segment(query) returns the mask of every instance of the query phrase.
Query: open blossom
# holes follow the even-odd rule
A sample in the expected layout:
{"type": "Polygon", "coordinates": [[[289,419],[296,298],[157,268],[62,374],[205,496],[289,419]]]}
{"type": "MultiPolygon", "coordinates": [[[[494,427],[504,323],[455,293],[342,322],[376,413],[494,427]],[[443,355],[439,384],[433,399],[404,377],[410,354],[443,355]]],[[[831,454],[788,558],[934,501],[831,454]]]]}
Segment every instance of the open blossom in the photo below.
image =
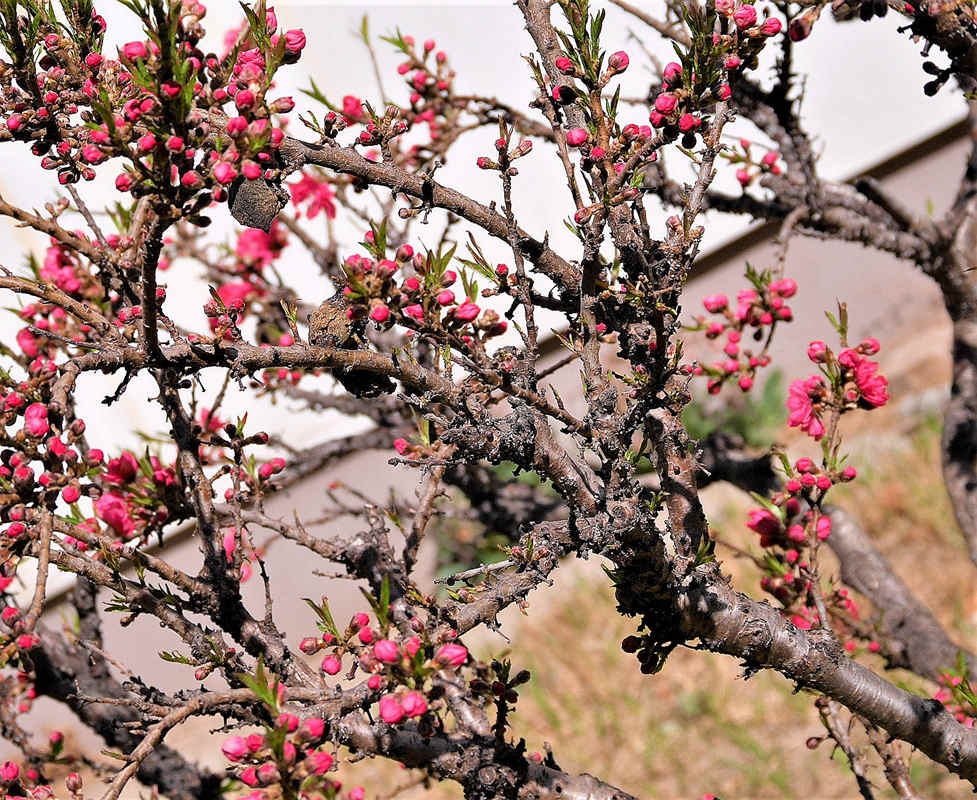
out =
{"type": "Polygon", "coordinates": [[[813,407],[812,395],[817,396],[823,388],[820,376],[812,375],[806,380],[800,379],[791,383],[787,403],[789,411],[788,423],[789,427],[798,427],[818,441],[825,434],[825,428],[813,407]]]}
{"type": "Polygon", "coordinates": [[[109,461],[104,478],[107,482],[117,484],[124,484],[133,480],[138,472],[138,463],[134,455],[130,451],[125,451],[117,458],[109,461]]]}
{"type": "MultiPolygon", "coordinates": [[[[326,216],[331,219],[335,218],[337,212],[334,200],[334,194],[329,183],[324,180],[318,180],[310,174],[303,172],[300,180],[296,183],[288,184],[291,194],[292,203],[297,208],[307,201],[306,215],[309,219],[313,219],[321,212],[325,212],[326,216]]],[[[299,217],[302,212],[298,212],[299,217]]]]}
{"type": "Polygon", "coordinates": [[[889,397],[887,390],[888,383],[886,378],[877,374],[878,363],[863,358],[855,368],[855,380],[863,400],[873,407],[881,407],[888,401],[889,397]]]}
{"type": "Polygon", "coordinates": [[[130,515],[128,505],[123,498],[108,491],[102,495],[95,504],[96,515],[123,537],[130,537],[134,530],[135,525],[130,515]]]}
{"type": "Polygon", "coordinates": [[[799,428],[817,441],[824,435],[824,424],[814,410],[812,395],[817,396],[823,387],[819,375],[812,375],[806,380],[796,380],[791,384],[787,399],[787,408],[791,411],[786,421],[791,428],[799,428]]]}

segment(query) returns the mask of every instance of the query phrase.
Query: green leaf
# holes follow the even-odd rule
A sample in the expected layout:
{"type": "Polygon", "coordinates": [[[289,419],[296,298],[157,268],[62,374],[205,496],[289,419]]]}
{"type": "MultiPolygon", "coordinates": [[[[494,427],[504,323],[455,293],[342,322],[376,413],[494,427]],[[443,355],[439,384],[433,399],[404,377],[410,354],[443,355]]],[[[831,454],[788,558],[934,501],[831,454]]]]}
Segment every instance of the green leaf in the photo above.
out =
{"type": "Polygon", "coordinates": [[[264,667],[263,657],[259,656],[255,674],[237,673],[235,677],[254,692],[255,696],[268,707],[272,714],[278,715],[278,687],[279,683],[277,675],[272,682],[264,667]]]}
{"type": "Polygon", "coordinates": [[[302,598],[315,612],[319,619],[319,628],[339,639],[339,631],[335,623],[327,602],[325,598],[323,598],[321,607],[309,598],[302,598]]]}

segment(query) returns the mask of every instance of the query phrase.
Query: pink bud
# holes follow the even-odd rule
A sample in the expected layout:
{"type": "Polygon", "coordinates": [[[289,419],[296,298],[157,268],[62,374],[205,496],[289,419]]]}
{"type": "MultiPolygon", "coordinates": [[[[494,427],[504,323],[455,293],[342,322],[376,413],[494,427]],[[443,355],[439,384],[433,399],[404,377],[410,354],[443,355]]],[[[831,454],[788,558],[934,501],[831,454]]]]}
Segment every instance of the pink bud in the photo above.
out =
{"type": "Polygon", "coordinates": [[[681,65],[675,62],[669,62],[665,67],[663,71],[663,77],[665,81],[670,84],[674,84],[679,76],[681,76],[683,70],[681,65]]]}
{"type": "Polygon", "coordinates": [[[708,295],[703,301],[705,308],[712,313],[717,313],[723,311],[728,305],[728,299],[726,295],[722,294],[708,295]]]}
{"type": "Polygon", "coordinates": [[[744,4],[733,14],[733,18],[736,24],[738,29],[743,30],[750,27],[755,24],[757,17],[756,10],[753,5],[744,4]]]}
{"type": "Polygon", "coordinates": [[[465,302],[456,308],[454,314],[456,318],[466,322],[469,322],[473,320],[480,314],[480,307],[467,299],[465,302]]]}
{"type": "Polygon", "coordinates": [[[321,666],[322,671],[329,675],[335,675],[339,673],[341,669],[341,661],[336,656],[330,655],[323,659],[321,666]]]}
{"type": "Polygon", "coordinates": [[[389,724],[395,724],[399,722],[403,719],[405,714],[404,710],[396,696],[392,695],[387,695],[379,700],[379,709],[380,715],[383,721],[389,724]]]}
{"type": "Polygon", "coordinates": [[[156,147],[157,141],[155,137],[151,134],[147,134],[138,139],[137,145],[139,150],[144,153],[151,151],[156,147]]]}
{"type": "Polygon", "coordinates": [[[311,717],[302,722],[302,730],[306,737],[310,739],[319,739],[323,736],[325,729],[325,724],[323,719],[311,717]]]}
{"type": "Polygon", "coordinates": [[[221,748],[224,755],[230,760],[235,762],[241,759],[249,752],[246,740],[240,736],[232,736],[225,740],[221,748]]]}
{"type": "Polygon", "coordinates": [[[623,72],[629,65],[629,55],[624,51],[617,51],[610,56],[608,60],[608,65],[610,69],[616,72],[623,72]]]}
{"type": "Polygon", "coordinates": [[[662,93],[655,99],[655,110],[661,114],[668,115],[674,111],[677,105],[677,99],[674,94],[666,93],[662,93]]]}
{"type": "Polygon", "coordinates": [[[398,646],[391,640],[384,639],[376,642],[373,646],[373,653],[377,660],[384,663],[392,664],[398,662],[401,656],[398,646]]]}
{"type": "Polygon", "coordinates": [[[464,646],[456,644],[448,644],[441,647],[435,655],[434,660],[442,666],[456,668],[465,664],[468,659],[468,651],[464,646]]]}
{"type": "Polygon", "coordinates": [[[124,44],[122,50],[122,54],[127,60],[146,59],[148,52],[144,42],[139,41],[135,41],[124,44]]]}
{"type": "Polygon", "coordinates": [[[426,713],[428,706],[426,700],[423,695],[416,691],[412,691],[405,694],[401,699],[401,706],[404,712],[407,717],[418,717],[426,713]]]}
{"type": "Polygon", "coordinates": [[[567,132],[567,142],[570,146],[575,147],[582,145],[587,140],[588,136],[587,131],[581,128],[574,128],[567,132]]]}

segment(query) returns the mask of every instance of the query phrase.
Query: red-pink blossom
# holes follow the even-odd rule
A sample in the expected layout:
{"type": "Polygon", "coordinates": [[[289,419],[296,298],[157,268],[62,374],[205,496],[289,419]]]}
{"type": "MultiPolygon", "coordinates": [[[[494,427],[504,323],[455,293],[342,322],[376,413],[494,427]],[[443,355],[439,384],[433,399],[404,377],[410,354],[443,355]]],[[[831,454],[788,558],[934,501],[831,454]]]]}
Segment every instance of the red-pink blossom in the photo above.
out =
{"type": "Polygon", "coordinates": [[[754,25],[757,19],[756,9],[752,5],[744,4],[734,12],[733,17],[738,29],[743,30],[754,25]]]}
{"type": "Polygon", "coordinates": [[[661,114],[666,116],[670,114],[675,110],[678,101],[675,95],[668,93],[663,93],[658,95],[655,101],[655,110],[661,114]]]}
{"type": "Polygon", "coordinates": [[[313,175],[303,172],[300,180],[296,183],[288,184],[291,194],[291,198],[294,206],[298,207],[307,201],[310,201],[305,211],[307,218],[311,219],[316,217],[320,212],[324,212],[329,219],[335,218],[337,212],[334,200],[334,194],[329,183],[324,180],[318,180],[313,175]]]}
{"type": "Polygon", "coordinates": [[[221,747],[223,753],[230,761],[238,761],[246,755],[249,751],[246,741],[242,736],[231,736],[226,739],[221,747]]]}
{"type": "Polygon", "coordinates": [[[888,401],[889,397],[887,390],[888,383],[886,378],[877,374],[878,363],[863,358],[855,368],[855,380],[862,398],[869,405],[875,407],[881,407],[888,401]]]}
{"type": "Polygon", "coordinates": [[[586,130],[582,128],[573,128],[567,132],[566,136],[568,145],[575,147],[582,145],[588,139],[588,134],[586,130]]]}
{"type": "Polygon", "coordinates": [[[400,701],[404,712],[407,717],[418,717],[423,715],[427,711],[428,705],[424,696],[415,690],[404,694],[400,701]]]}
{"type": "Polygon", "coordinates": [[[135,41],[124,44],[121,51],[123,56],[128,60],[145,59],[148,53],[145,43],[141,41],[135,41]]]}
{"type": "Polygon", "coordinates": [[[105,492],[95,504],[96,515],[124,538],[130,537],[134,530],[135,525],[130,515],[128,505],[122,497],[110,492],[105,492]]]}
{"type": "Polygon", "coordinates": [[[50,430],[50,426],[47,420],[48,411],[46,405],[39,403],[34,403],[25,408],[25,427],[28,433],[36,437],[44,436],[50,430]]]}
{"type": "Polygon", "coordinates": [[[373,653],[377,660],[386,663],[392,664],[400,660],[400,652],[398,646],[391,640],[383,639],[376,642],[373,646],[373,653]]]}
{"type": "Polygon", "coordinates": [[[395,724],[401,721],[405,717],[405,712],[398,698],[394,695],[387,695],[379,700],[379,711],[382,720],[390,724],[395,724]]]}
{"type": "Polygon", "coordinates": [[[766,509],[751,509],[748,515],[747,526],[762,536],[772,536],[778,533],[781,529],[781,522],[773,513],[766,509]]]}
{"type": "Polygon", "coordinates": [[[454,314],[457,319],[467,322],[474,320],[479,315],[480,311],[479,306],[466,299],[466,301],[460,305],[454,310],[454,314]]]}
{"type": "Polygon", "coordinates": [[[441,666],[457,668],[465,664],[468,658],[468,651],[464,646],[456,644],[445,644],[436,653],[434,659],[441,666]]]}
{"type": "Polygon", "coordinates": [[[341,669],[341,661],[335,656],[331,655],[324,658],[321,665],[322,671],[329,675],[336,675],[341,669]]]}
{"type": "Polygon", "coordinates": [[[327,752],[322,751],[318,751],[311,754],[308,759],[312,770],[316,775],[323,775],[331,768],[334,762],[332,755],[327,752]]]}
{"type": "Polygon", "coordinates": [[[805,380],[800,379],[791,383],[787,405],[790,412],[788,419],[788,426],[797,427],[819,441],[825,431],[824,426],[814,409],[812,396],[816,397],[823,388],[821,378],[815,374],[805,380]]]}
{"type": "Polygon", "coordinates": [[[134,479],[138,471],[138,462],[134,455],[128,451],[124,451],[118,458],[109,460],[104,478],[108,483],[121,484],[127,483],[134,479]]]}

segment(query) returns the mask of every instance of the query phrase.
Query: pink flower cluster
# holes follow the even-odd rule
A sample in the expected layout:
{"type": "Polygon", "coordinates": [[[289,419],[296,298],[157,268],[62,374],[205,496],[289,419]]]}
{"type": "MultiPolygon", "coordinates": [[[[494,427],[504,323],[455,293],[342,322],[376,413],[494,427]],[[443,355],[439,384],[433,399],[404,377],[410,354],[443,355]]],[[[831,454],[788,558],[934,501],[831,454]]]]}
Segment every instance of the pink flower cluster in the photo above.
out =
{"type": "MultiPolygon", "coordinates": [[[[328,743],[324,741],[327,730],[325,721],[317,717],[309,717],[301,721],[293,714],[285,712],[279,714],[276,725],[268,728],[266,734],[235,735],[225,739],[221,747],[222,754],[234,764],[234,772],[239,782],[256,790],[249,797],[265,799],[269,796],[264,790],[273,788],[280,793],[286,785],[291,792],[301,786],[303,797],[306,792],[317,791],[336,797],[342,785],[327,776],[338,764],[337,757],[327,749],[328,743]],[[285,737],[283,742],[274,741],[283,733],[285,737]]],[[[363,800],[365,794],[360,786],[347,795],[352,800],[363,800]]]]}
{"type": "Polygon", "coordinates": [[[709,376],[708,389],[710,393],[718,393],[726,382],[736,379],[742,391],[747,392],[753,387],[757,369],[770,365],[770,357],[765,353],[777,322],[790,322],[793,318],[792,309],[784,302],[797,292],[797,283],[789,278],[773,280],[769,273],[749,273],[753,286],[737,293],[737,304],[734,311],[726,294],[713,294],[704,298],[703,305],[710,314],[722,315],[722,320],[708,322],[702,317],[697,318],[699,329],[704,329],[707,339],[717,339],[725,335],[726,342],[722,349],[726,358],[709,366],[698,364],[693,368],[693,374],[709,376]],[[759,353],[745,346],[744,336],[753,327],[752,338],[756,341],[764,340],[764,327],[769,329],[759,353]]]}

